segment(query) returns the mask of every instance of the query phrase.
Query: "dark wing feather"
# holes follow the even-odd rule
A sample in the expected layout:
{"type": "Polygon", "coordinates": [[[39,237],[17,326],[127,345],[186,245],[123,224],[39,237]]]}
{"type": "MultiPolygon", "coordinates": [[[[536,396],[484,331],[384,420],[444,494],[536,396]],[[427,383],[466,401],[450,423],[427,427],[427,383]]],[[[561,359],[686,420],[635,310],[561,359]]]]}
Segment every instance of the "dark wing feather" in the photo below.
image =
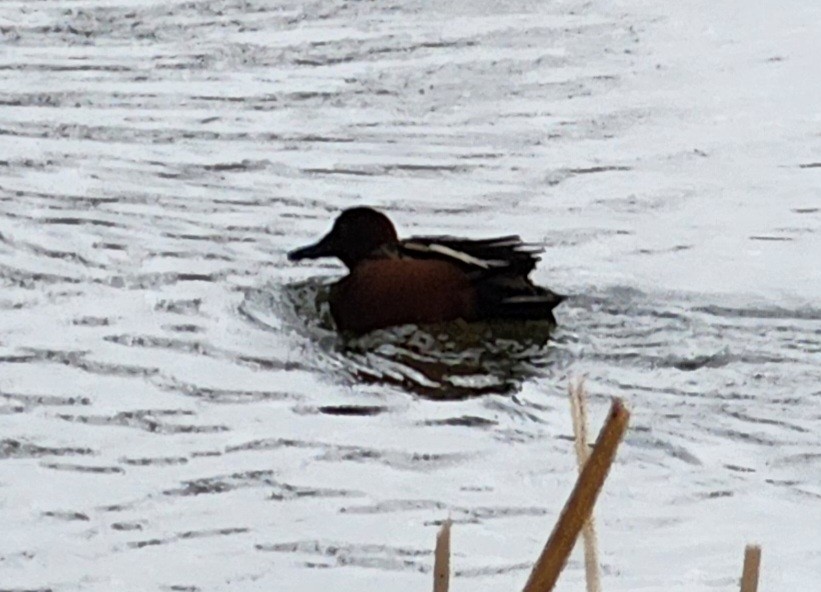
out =
{"type": "Polygon", "coordinates": [[[527,275],[532,271],[539,260],[538,254],[542,251],[539,247],[525,243],[516,235],[511,235],[484,239],[472,240],[447,236],[425,237],[414,237],[397,244],[398,254],[420,258],[433,258],[448,261],[458,266],[467,272],[491,273],[506,272],[527,275]]]}
{"type": "Polygon", "coordinates": [[[382,254],[394,257],[429,258],[447,261],[459,267],[475,281],[478,311],[481,318],[542,319],[555,323],[552,310],[566,298],[546,288],[534,285],[527,276],[537,265],[542,249],[535,245],[524,243],[517,234],[486,239],[472,240],[447,236],[425,237],[415,237],[391,245],[389,251],[382,254]]]}

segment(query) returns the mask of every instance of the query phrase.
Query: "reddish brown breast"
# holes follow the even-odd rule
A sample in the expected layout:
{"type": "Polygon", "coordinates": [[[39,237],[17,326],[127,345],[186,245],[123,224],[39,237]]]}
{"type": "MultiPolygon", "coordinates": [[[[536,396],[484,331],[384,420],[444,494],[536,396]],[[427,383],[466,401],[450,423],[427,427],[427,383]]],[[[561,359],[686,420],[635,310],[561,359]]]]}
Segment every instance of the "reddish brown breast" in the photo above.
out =
{"type": "Polygon", "coordinates": [[[468,276],[457,267],[445,261],[405,259],[377,259],[362,261],[344,278],[332,287],[330,297],[331,312],[339,329],[361,333],[379,328],[409,323],[431,323],[448,321],[457,319],[474,320],[476,315],[476,293],[468,276]]]}

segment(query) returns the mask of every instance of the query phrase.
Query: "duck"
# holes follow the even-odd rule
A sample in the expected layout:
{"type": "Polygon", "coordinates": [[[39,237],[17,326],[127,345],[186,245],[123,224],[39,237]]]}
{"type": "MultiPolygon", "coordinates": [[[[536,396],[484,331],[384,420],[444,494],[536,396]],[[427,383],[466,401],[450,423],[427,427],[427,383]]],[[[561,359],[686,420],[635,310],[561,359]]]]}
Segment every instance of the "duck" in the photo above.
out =
{"type": "Polygon", "coordinates": [[[358,334],[405,324],[425,325],[460,320],[470,322],[499,319],[524,321],[535,320],[557,324],[552,310],[566,298],[545,287],[535,285],[528,277],[540,259],[541,249],[525,243],[516,235],[471,239],[448,236],[413,237],[400,240],[395,227],[386,214],[371,207],[362,206],[346,209],[339,214],[328,233],[316,243],[290,251],[287,258],[293,262],[323,258],[337,258],[348,268],[348,274],[330,286],[328,299],[332,318],[340,331],[358,334]]]}

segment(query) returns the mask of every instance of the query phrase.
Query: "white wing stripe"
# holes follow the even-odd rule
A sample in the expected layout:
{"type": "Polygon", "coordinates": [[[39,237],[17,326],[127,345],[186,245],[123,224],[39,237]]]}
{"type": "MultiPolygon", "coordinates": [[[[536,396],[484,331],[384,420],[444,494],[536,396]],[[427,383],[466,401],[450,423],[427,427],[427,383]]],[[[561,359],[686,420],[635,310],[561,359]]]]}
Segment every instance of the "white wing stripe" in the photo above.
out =
{"type": "Polygon", "coordinates": [[[509,265],[509,262],[502,260],[486,260],[477,258],[463,252],[441,245],[433,243],[427,245],[416,243],[407,242],[402,245],[407,249],[425,252],[431,252],[446,256],[468,264],[477,266],[486,269],[493,267],[504,267],[509,265]]]}

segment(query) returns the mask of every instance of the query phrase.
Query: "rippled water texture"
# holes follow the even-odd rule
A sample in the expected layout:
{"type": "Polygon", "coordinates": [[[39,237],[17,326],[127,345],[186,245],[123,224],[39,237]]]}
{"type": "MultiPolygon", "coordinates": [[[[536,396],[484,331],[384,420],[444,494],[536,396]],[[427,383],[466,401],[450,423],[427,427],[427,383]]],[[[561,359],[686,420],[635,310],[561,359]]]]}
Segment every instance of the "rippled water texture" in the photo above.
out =
{"type": "MultiPolygon", "coordinates": [[[[745,541],[764,544],[762,590],[813,590],[821,572],[821,306],[821,144],[818,3],[802,0],[763,4],[556,2],[341,2],[27,0],[0,5],[0,590],[156,590],[429,590],[434,534],[443,518],[454,518],[454,589],[520,589],[576,476],[566,391],[569,376],[587,375],[596,430],[613,395],[625,398],[633,410],[633,425],[597,508],[606,590],[735,591],[745,541]],[[533,279],[571,297],[556,310],[559,328],[490,325],[398,328],[350,341],[333,332],[323,299],[341,269],[335,262],[287,263],[285,252],[321,236],[341,207],[371,204],[389,211],[403,234],[487,236],[517,233],[547,249],[533,279]]],[[[580,590],[584,583],[579,554],[572,557],[559,589],[580,590]]]]}

